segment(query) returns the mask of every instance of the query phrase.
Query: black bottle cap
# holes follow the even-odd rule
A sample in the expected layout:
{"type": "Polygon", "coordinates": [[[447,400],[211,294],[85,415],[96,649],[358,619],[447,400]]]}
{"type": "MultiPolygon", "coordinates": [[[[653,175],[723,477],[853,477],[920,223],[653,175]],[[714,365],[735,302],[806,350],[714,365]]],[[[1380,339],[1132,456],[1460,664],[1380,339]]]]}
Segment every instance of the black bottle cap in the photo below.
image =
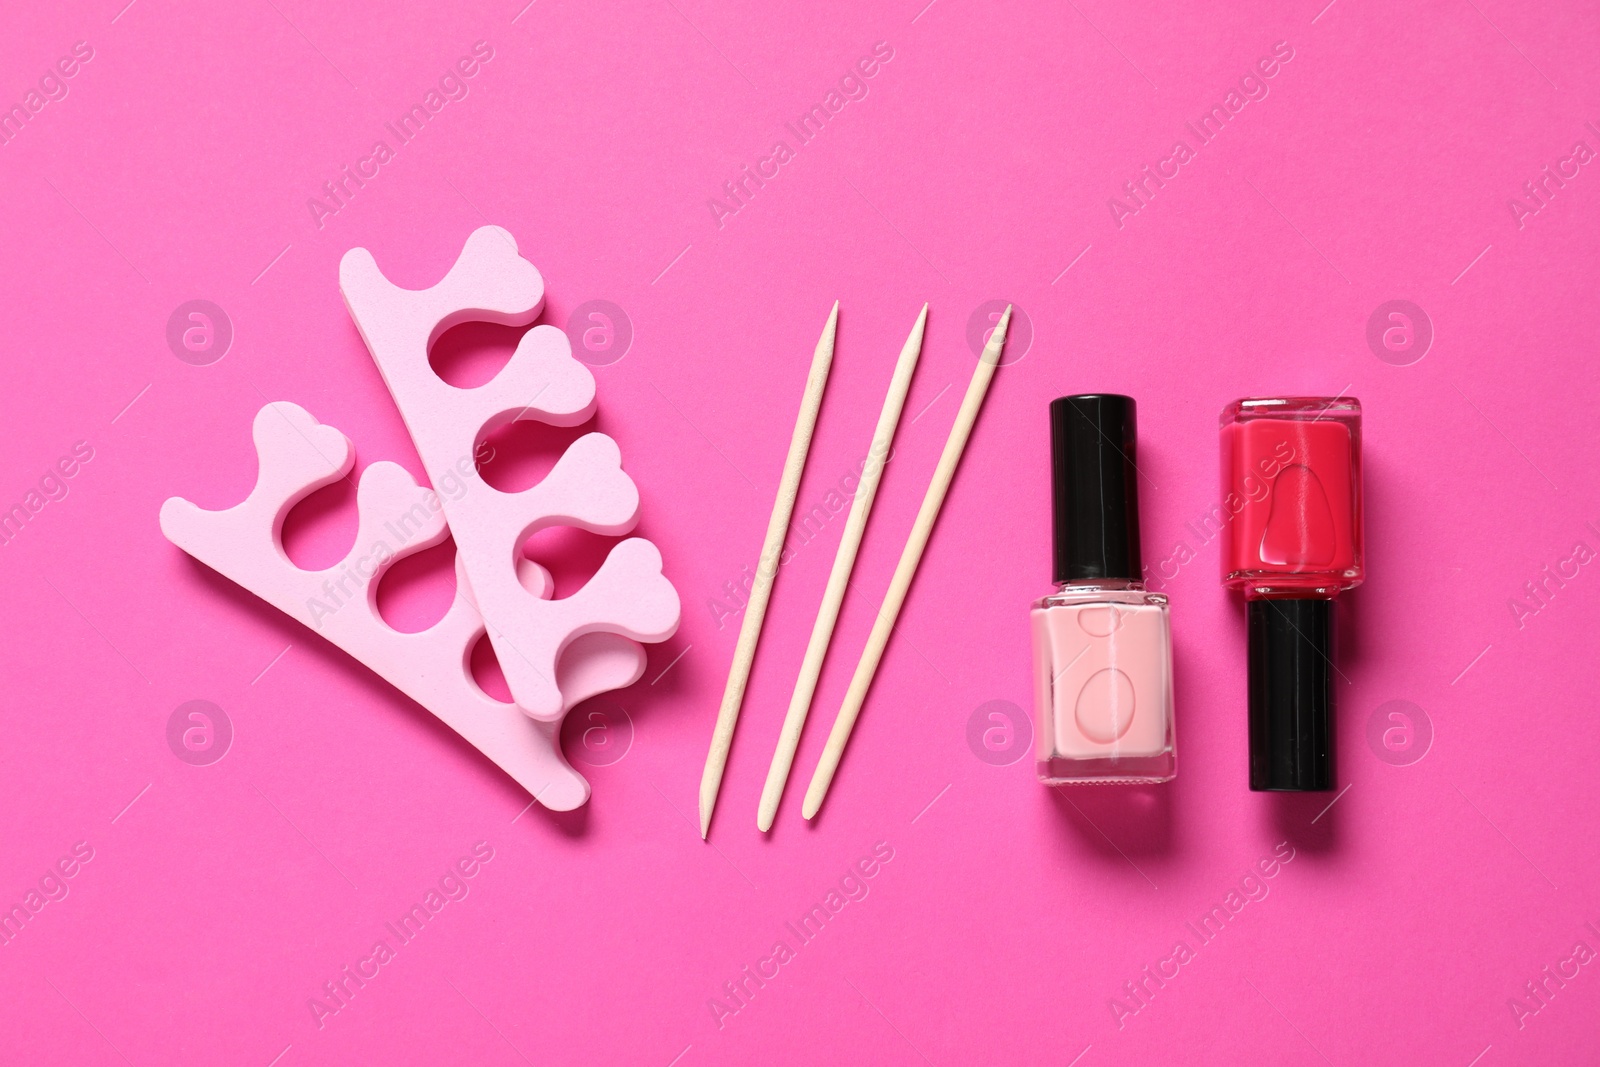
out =
{"type": "Polygon", "coordinates": [[[1064,396],[1051,402],[1053,505],[1053,571],[1055,583],[1091,579],[1142,579],[1136,472],[1136,402],[1130,397],[1112,394],[1064,396]]]}
{"type": "Polygon", "coordinates": [[[1320,791],[1334,788],[1333,734],[1332,645],[1333,603],[1332,599],[1259,599],[1248,602],[1248,635],[1250,786],[1252,791],[1320,791]]]}

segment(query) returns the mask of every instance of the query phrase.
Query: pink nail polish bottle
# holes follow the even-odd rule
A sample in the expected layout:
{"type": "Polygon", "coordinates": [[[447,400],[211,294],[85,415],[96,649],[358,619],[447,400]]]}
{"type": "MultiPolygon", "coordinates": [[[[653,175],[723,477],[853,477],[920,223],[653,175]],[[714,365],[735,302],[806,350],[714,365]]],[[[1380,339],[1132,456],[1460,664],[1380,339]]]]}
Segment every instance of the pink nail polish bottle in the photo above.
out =
{"type": "Polygon", "coordinates": [[[1096,394],[1060,397],[1051,403],[1054,570],[1058,591],[1033,603],[1030,615],[1034,662],[1038,776],[1045,784],[1150,783],[1172,780],[1176,772],[1168,598],[1145,590],[1142,578],[1137,491],[1135,400],[1122,395],[1096,394]]]}

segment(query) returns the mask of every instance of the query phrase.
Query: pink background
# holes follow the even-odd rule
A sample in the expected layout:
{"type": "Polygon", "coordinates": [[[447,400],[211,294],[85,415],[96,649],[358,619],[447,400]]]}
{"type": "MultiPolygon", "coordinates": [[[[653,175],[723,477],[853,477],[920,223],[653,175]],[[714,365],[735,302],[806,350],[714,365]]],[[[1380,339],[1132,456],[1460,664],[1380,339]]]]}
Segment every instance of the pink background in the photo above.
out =
{"type": "MultiPolygon", "coordinates": [[[[0,506],[19,502],[81,440],[94,455],[0,552],[4,745],[0,747],[0,903],[15,904],[80,840],[94,856],[0,953],[5,1063],[937,1063],[1573,1064],[1594,1057],[1600,966],[1564,964],[1580,940],[1600,951],[1593,674],[1600,571],[1568,559],[1600,548],[1594,286],[1600,174],[1590,162],[1522,225],[1507,202],[1583,142],[1600,151],[1599,15],[1587,4],[1470,3],[932,4],[531,3],[328,5],[296,0],[217,5],[9,5],[0,34],[0,104],[10,105],[80,40],[94,55],[0,152],[3,212],[0,506]],[[363,244],[402,285],[431,285],[485,221],[506,225],[547,278],[550,323],[592,298],[623,307],[636,335],[624,359],[598,369],[602,429],[616,436],[685,609],[636,687],[594,703],[593,801],[581,814],[551,817],[463,742],[345,656],[181,555],[156,527],[163,498],[231,506],[254,481],[249,421],[266,400],[293,400],[354,438],[360,458],[420,466],[336,290],[340,254],[363,244]],[[968,720],[989,700],[1029,704],[1026,604],[1049,583],[1045,404],[1056,394],[1124,390],[1140,401],[1146,563],[1174,601],[1180,776],[1160,790],[1044,790],[1026,758],[996,766],[968,747],[968,720]],[[1353,393],[1366,405],[1368,579],[1344,612],[1337,798],[1247,793],[1242,612],[1219,588],[1217,550],[1188,528],[1218,499],[1216,414],[1235,396],[1353,393]],[[694,828],[696,786],[737,627],[710,604],[757,554],[811,347],[833,299],[842,299],[837,362],[800,500],[811,508],[863,453],[895,353],[923,300],[932,302],[926,350],[783,810],[769,839],[754,831],[754,807],[843,515],[782,571],[709,846],[694,828]],[[968,315],[991,299],[1016,300],[1034,326],[1032,347],[999,373],[827,807],[809,827],[798,803],[971,368],[968,315]],[[480,840],[494,851],[469,888],[321,1027],[308,1004],[480,840]],[[1294,52],[1267,88],[1119,230],[1108,203],[1281,40],[1294,52]],[[305,202],[358,159],[480,39],[493,60],[320,229],[305,202]],[[734,1015],[711,1010],[724,991],[880,841],[894,857],[734,1015]],[[167,317],[195,297],[221,305],[236,335],[221,361],[194,367],[168,349],[167,317]],[[1436,335],[1421,361],[1393,366],[1367,345],[1367,318],[1391,298],[1420,304],[1436,335]],[[233,724],[232,748],[208,767],[180,762],[165,737],[175,707],[212,700],[233,724]],[[785,128],[882,40],[894,58],[803,148],[785,128]],[[1368,720],[1396,699],[1422,708],[1434,735],[1422,759],[1396,766],[1368,744],[1368,720]],[[1293,857],[1208,945],[1187,929],[1282,842],[1293,857]],[[781,138],[796,155],[721,226],[706,202],[781,138]],[[1195,956],[1122,1025],[1110,1004],[1182,939],[1195,956]],[[1560,966],[1579,971],[1520,1023],[1508,1000],[1560,966]],[[1552,591],[1517,617],[1508,604],[1536,580],[1552,591]]],[[[350,493],[335,488],[293,516],[296,559],[326,565],[352,537],[350,493]]],[[[405,568],[385,607],[410,626],[443,609],[449,549],[405,568]]],[[[506,476],[530,480],[565,436],[526,432],[506,441],[506,476]]],[[[480,374],[515,338],[485,330],[449,343],[480,374]]],[[[581,581],[593,544],[558,578],[581,581]]]]}

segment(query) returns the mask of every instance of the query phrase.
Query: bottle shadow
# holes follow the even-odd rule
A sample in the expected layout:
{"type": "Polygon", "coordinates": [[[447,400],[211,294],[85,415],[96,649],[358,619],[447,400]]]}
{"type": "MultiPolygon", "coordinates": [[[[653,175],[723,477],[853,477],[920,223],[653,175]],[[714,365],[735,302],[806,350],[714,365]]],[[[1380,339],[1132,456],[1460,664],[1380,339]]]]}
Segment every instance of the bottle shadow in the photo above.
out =
{"type": "Polygon", "coordinates": [[[1132,857],[1164,857],[1171,852],[1175,832],[1174,817],[1175,795],[1174,782],[1148,785],[1101,785],[1089,787],[1057,786],[1047,789],[1050,800],[1062,824],[1072,829],[1081,845],[1104,857],[1132,861],[1132,857]]]}
{"type": "Polygon", "coordinates": [[[1263,829],[1270,830],[1273,841],[1287,841],[1297,850],[1313,855],[1332,856],[1341,850],[1341,814],[1339,802],[1347,785],[1334,790],[1319,792],[1285,792],[1259,794],[1264,806],[1261,815],[1263,829]]]}

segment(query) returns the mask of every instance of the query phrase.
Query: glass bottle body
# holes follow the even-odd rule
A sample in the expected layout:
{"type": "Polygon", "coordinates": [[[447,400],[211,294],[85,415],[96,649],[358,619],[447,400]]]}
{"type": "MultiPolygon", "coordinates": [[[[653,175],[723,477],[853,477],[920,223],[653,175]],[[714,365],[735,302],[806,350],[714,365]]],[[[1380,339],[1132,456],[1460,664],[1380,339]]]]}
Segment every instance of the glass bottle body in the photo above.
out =
{"type": "Polygon", "coordinates": [[[1176,771],[1169,607],[1167,597],[1144,590],[1142,582],[1102,580],[1067,583],[1031,605],[1030,620],[1035,676],[1036,770],[1045,784],[1152,783],[1172,780],[1176,771]]]}
{"type": "Polygon", "coordinates": [[[1360,583],[1364,577],[1361,493],[1361,405],[1355,398],[1250,398],[1232,403],[1222,412],[1221,430],[1224,506],[1229,516],[1223,550],[1224,584],[1251,599],[1259,597],[1329,598],[1360,583]]]}

